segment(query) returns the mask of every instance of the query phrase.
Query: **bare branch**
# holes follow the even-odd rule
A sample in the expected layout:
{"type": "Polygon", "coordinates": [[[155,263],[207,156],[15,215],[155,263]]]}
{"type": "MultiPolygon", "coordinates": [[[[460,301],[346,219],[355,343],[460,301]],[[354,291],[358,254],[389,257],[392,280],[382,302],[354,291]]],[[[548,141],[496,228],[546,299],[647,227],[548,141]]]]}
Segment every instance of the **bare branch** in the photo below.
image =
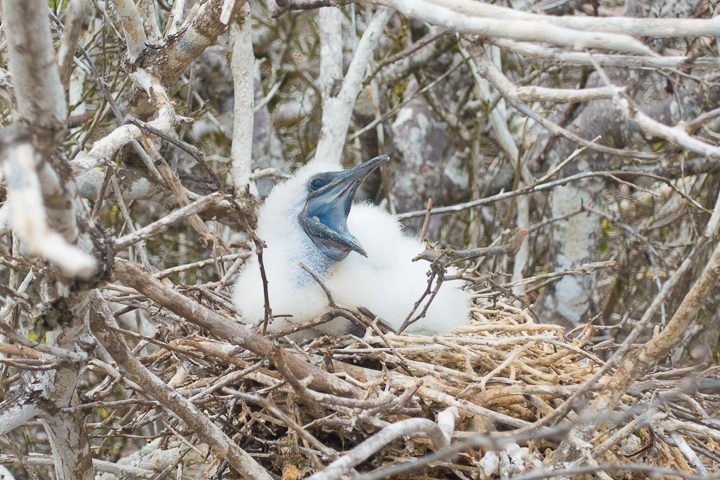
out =
{"type": "MultiPolygon", "coordinates": [[[[231,28],[232,39],[232,56],[231,65],[234,87],[233,130],[231,154],[232,158],[232,169],[231,174],[234,187],[238,193],[243,193],[248,188],[254,195],[258,193],[250,178],[252,166],[253,128],[254,118],[254,83],[255,61],[252,42],[252,21],[249,3],[245,2],[242,7],[240,24],[234,23],[231,28]]],[[[228,4],[232,7],[234,0],[228,4]]]]}
{"type": "Polygon", "coordinates": [[[317,13],[317,24],[321,26],[319,30],[320,50],[320,76],[319,81],[323,105],[335,94],[335,90],[338,88],[343,76],[342,32],[342,12],[336,8],[321,8],[317,13]]]}
{"type": "Polygon", "coordinates": [[[580,31],[603,32],[631,35],[637,37],[685,37],[716,36],[720,34],[720,18],[704,19],[669,18],[649,18],[586,16],[565,16],[539,15],[488,3],[465,0],[426,0],[430,3],[448,8],[460,14],[472,16],[510,20],[522,20],[544,22],[580,31]]]}
{"type": "Polygon", "coordinates": [[[160,402],[167,409],[182,420],[212,448],[219,457],[228,459],[232,466],[246,479],[263,479],[270,480],[274,478],[246,452],[238,446],[218,427],[193,404],[167,385],[142,364],[131,352],[123,340],[107,329],[105,322],[114,322],[113,315],[106,303],[99,293],[95,292],[92,300],[94,304],[95,314],[91,316],[90,325],[96,337],[103,345],[122,369],[151,397],[160,402]]]}
{"type": "Polygon", "coordinates": [[[8,44],[8,67],[13,79],[19,116],[23,120],[38,128],[46,130],[43,136],[50,138],[50,144],[42,144],[41,149],[45,154],[54,142],[53,136],[64,130],[67,115],[62,87],[57,67],[55,62],[46,3],[42,0],[9,0],[3,2],[3,27],[8,44]]]}
{"type": "Polygon", "coordinates": [[[163,218],[152,223],[136,231],[119,238],[115,241],[114,250],[120,251],[136,243],[150,238],[162,232],[174,224],[192,215],[195,215],[220,203],[225,196],[220,193],[215,193],[199,199],[188,205],[174,211],[163,218]]]}
{"type": "Polygon", "coordinates": [[[10,396],[0,403],[0,435],[5,435],[41,414],[42,410],[34,403],[32,392],[24,392],[23,394],[10,396]]]}
{"type": "MultiPolygon", "coordinates": [[[[392,13],[390,9],[380,8],[374,15],[362,37],[357,47],[337,95],[333,95],[334,83],[333,79],[337,72],[337,62],[333,60],[327,60],[328,69],[323,74],[323,94],[329,94],[329,98],[323,98],[323,108],[322,127],[314,159],[339,164],[342,154],[356,98],[359,92],[370,60],[375,47],[392,13]],[[329,64],[335,65],[333,71],[329,70],[329,64]]],[[[340,42],[335,38],[327,38],[327,42],[336,44],[340,42]]],[[[325,45],[325,49],[339,48],[325,45]]]]}
{"type": "MultiPolygon", "coordinates": [[[[126,261],[116,260],[114,273],[117,278],[127,285],[137,290],[159,304],[220,337],[225,339],[264,357],[272,351],[273,343],[265,337],[257,334],[241,324],[226,318],[213,311],[193,301],[189,298],[167,287],[159,280],[126,261]]],[[[358,393],[353,386],[287,352],[282,352],[287,364],[294,374],[302,379],[309,377],[311,386],[319,390],[347,396],[354,396],[358,393]]]]}
{"type": "Polygon", "coordinates": [[[169,26],[167,29],[169,36],[176,36],[180,27],[183,22],[183,18],[185,11],[185,6],[186,0],[176,0],[173,5],[169,18],[168,17],[169,26]]]}
{"type": "Polygon", "coordinates": [[[488,41],[504,49],[509,50],[529,58],[535,58],[546,59],[560,65],[573,65],[588,66],[593,65],[592,58],[603,66],[631,68],[677,68],[716,69],[720,64],[720,59],[713,57],[671,56],[638,56],[603,54],[593,53],[592,57],[588,52],[573,52],[550,48],[545,46],[527,42],[517,42],[512,40],[499,38],[493,38],[488,41]]]}
{"type": "Polygon", "coordinates": [[[520,228],[516,232],[515,236],[510,243],[503,245],[487,247],[482,247],[464,250],[454,250],[448,249],[440,251],[432,249],[427,249],[413,258],[413,261],[424,260],[432,262],[441,261],[444,263],[449,263],[459,261],[471,260],[484,257],[502,255],[514,256],[518,251],[523,243],[527,233],[524,229],[520,228]]]}
{"type": "Polygon", "coordinates": [[[630,383],[638,378],[658,362],[667,356],[671,349],[683,339],[683,333],[696,318],[699,310],[704,307],[706,300],[720,277],[720,244],[718,244],[697,281],[693,284],[667,325],[664,329],[641,347],[638,351],[631,354],[631,358],[625,358],[617,371],[605,383],[605,389],[602,395],[593,403],[593,408],[601,407],[601,411],[614,407],[620,396],[626,392],[630,383]]]}
{"type": "Polygon", "coordinates": [[[645,55],[653,55],[652,51],[641,42],[629,36],[621,34],[592,32],[568,29],[545,22],[525,20],[504,20],[469,16],[435,4],[428,0],[373,0],[373,3],[395,8],[406,16],[450,29],[460,33],[479,35],[485,37],[504,38],[519,41],[537,41],[576,49],[595,48],[603,50],[612,50],[645,55]]]}
{"type": "Polygon", "coordinates": [[[220,22],[226,25],[229,23],[232,13],[235,7],[236,0],[224,0],[220,16],[220,22]]]}
{"type": "Polygon", "coordinates": [[[574,103],[613,98],[613,96],[624,92],[624,88],[612,85],[604,87],[590,88],[575,90],[577,89],[560,89],[531,86],[524,86],[518,87],[516,92],[519,99],[526,102],[536,101],[565,102],[574,103]]]}
{"type": "MultiPolygon", "coordinates": [[[[85,428],[85,423],[82,416],[63,412],[50,413],[45,411],[41,421],[44,425],[52,446],[56,478],[72,478],[80,480],[91,480],[95,477],[89,443],[85,428]]],[[[62,397],[58,394],[58,399],[62,397]]]]}
{"type": "MultiPolygon", "coordinates": [[[[227,25],[221,21],[220,17],[225,0],[206,0],[193,8],[193,15],[187,18],[180,26],[177,35],[167,38],[167,45],[163,48],[147,51],[141,61],[141,66],[146,69],[154,76],[160,79],[162,85],[167,86],[176,81],[195,59],[199,57],[206,48],[214,43],[217,37],[226,29],[227,25]]],[[[231,18],[240,6],[246,2],[239,0],[234,2],[234,8],[229,18],[231,18]]]]}
{"type": "Polygon", "coordinates": [[[401,437],[415,435],[426,435],[430,437],[434,449],[438,450],[446,447],[450,444],[450,440],[454,427],[454,422],[458,417],[458,412],[455,407],[451,407],[438,414],[438,423],[422,418],[413,418],[399,421],[389,425],[354,448],[319,472],[309,477],[308,480],[336,480],[344,477],[350,469],[366,460],[387,444],[401,437]]]}
{"type": "MultiPolygon", "coordinates": [[[[557,186],[584,179],[594,177],[602,177],[614,180],[619,181],[619,175],[627,175],[632,173],[638,176],[643,176],[654,177],[653,175],[642,172],[616,171],[602,171],[594,172],[584,172],[551,181],[543,182],[536,181],[519,189],[506,192],[502,192],[494,195],[453,205],[441,207],[433,207],[430,212],[431,215],[444,214],[455,212],[490,204],[500,201],[518,196],[540,191],[547,191],[557,186]]],[[[427,210],[417,210],[396,214],[397,218],[404,219],[424,216],[427,210]]]]}
{"type": "MultiPolygon", "coordinates": [[[[663,138],[674,144],[678,145],[686,149],[708,157],[717,159],[720,158],[720,148],[697,139],[693,137],[684,129],[682,125],[673,127],[665,125],[653,119],[645,114],[632,104],[628,97],[616,91],[612,97],[615,103],[627,118],[635,123],[646,132],[651,135],[663,138]]],[[[595,68],[608,86],[612,87],[611,82],[600,65],[595,63],[595,68]]]]}
{"type": "MultiPolygon", "coordinates": [[[[135,478],[151,480],[157,478],[157,473],[153,470],[126,465],[121,465],[116,462],[104,461],[103,460],[93,459],[93,466],[96,472],[106,472],[114,475],[118,477],[126,476],[130,478],[135,478]]],[[[49,455],[45,455],[32,453],[26,456],[20,457],[14,455],[4,454],[0,454],[0,464],[7,465],[13,464],[17,465],[21,465],[25,464],[41,466],[53,466],[53,458],[49,455]]]]}
{"type": "Polygon", "coordinates": [[[272,16],[276,17],[285,11],[292,10],[310,10],[319,9],[325,7],[339,7],[353,2],[353,0],[276,0],[275,2],[278,8],[271,9],[272,16]]]}
{"type": "Polygon", "coordinates": [[[1,162],[5,176],[8,180],[8,202],[12,229],[18,236],[31,254],[41,256],[57,266],[69,277],[79,276],[87,278],[94,272],[96,265],[95,259],[78,247],[67,242],[61,234],[50,229],[47,220],[47,215],[43,202],[42,190],[36,169],[36,154],[31,144],[27,140],[17,139],[3,147],[1,162]]]}
{"type": "Polygon", "coordinates": [[[124,32],[128,52],[127,53],[128,60],[131,64],[135,63],[144,51],[146,43],[146,37],[143,23],[143,19],[138,8],[132,0],[113,0],[114,5],[120,18],[120,22],[124,32]]]}
{"type": "MultiPolygon", "coordinates": [[[[99,164],[108,162],[116,151],[134,140],[143,136],[143,129],[131,124],[126,124],[117,128],[106,136],[94,142],[93,147],[87,153],[81,152],[71,162],[74,171],[78,173],[95,167],[99,164]]],[[[130,76],[139,86],[145,90],[149,98],[156,104],[158,111],[157,118],[147,123],[153,128],[164,133],[170,132],[173,127],[180,122],[183,118],[176,115],[173,104],[159,81],[145,70],[139,69],[130,76]]]]}
{"type": "Polygon", "coordinates": [[[139,6],[142,15],[143,25],[147,40],[147,43],[151,45],[158,45],[162,43],[162,35],[160,28],[156,7],[157,3],[156,0],[141,0],[139,6]]]}
{"type": "Polygon", "coordinates": [[[60,77],[63,85],[67,86],[69,81],[75,52],[82,28],[82,23],[88,8],[87,0],[71,0],[65,9],[64,24],[62,43],[58,55],[58,62],[60,77]]]}

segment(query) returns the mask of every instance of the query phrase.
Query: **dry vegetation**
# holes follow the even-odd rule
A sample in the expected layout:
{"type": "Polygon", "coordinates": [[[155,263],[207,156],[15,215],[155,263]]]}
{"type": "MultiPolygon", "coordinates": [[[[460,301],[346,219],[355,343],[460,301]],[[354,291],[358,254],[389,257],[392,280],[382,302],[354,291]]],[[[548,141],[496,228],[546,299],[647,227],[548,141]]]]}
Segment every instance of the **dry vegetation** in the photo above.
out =
{"type": "Polygon", "coordinates": [[[283,1],[201,0],[2,0],[0,59],[0,479],[233,478],[514,478],[720,478],[720,375],[716,366],[719,333],[720,219],[719,23],[714,3],[700,0],[482,3],[465,0],[283,1]],[[232,281],[243,262],[263,249],[254,232],[256,209],[275,184],[315,157],[336,158],[353,165],[378,153],[390,153],[394,164],[369,180],[359,197],[382,205],[435,244],[425,252],[431,283],[452,263],[474,293],[473,323],[448,335],[425,337],[393,333],[361,307],[328,304],[328,314],[352,319],[361,333],[298,345],[282,335],[263,335],[239,317],[229,298],[232,281]]]}

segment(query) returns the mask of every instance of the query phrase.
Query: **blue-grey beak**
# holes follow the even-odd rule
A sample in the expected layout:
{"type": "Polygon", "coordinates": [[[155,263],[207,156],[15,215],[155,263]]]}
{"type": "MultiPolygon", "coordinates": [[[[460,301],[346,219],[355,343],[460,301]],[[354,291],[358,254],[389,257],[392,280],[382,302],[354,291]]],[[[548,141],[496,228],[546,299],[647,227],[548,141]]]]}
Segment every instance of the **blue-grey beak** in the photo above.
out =
{"type": "Polygon", "coordinates": [[[381,155],[348,170],[336,172],[327,172],[314,176],[308,186],[308,195],[305,207],[298,217],[299,221],[305,232],[322,253],[332,260],[337,261],[343,260],[352,250],[366,257],[366,252],[347,228],[347,218],[350,212],[354,196],[362,181],[366,178],[384,162],[389,161],[389,156],[381,155]]]}

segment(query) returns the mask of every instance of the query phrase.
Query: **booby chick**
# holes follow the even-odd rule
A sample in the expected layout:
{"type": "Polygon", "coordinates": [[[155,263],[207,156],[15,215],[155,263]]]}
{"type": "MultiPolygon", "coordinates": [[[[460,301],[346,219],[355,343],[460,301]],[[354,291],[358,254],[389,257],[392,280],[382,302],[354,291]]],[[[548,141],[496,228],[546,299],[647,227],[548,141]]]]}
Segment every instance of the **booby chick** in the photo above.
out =
{"type": "MultiPolygon", "coordinates": [[[[293,177],[274,188],[259,211],[257,234],[268,246],[264,249],[263,262],[267,277],[270,303],[275,318],[268,327],[270,331],[276,331],[317,318],[328,310],[328,299],[322,288],[300,265],[304,265],[321,279],[337,304],[351,307],[363,306],[395,328],[399,328],[427,287],[428,263],[411,260],[424,250],[424,244],[416,238],[404,234],[400,225],[394,217],[379,207],[368,203],[352,205],[353,198],[361,182],[390,157],[382,155],[345,171],[339,165],[315,160],[297,170],[293,177]]],[[[426,334],[443,333],[468,322],[471,298],[458,281],[447,281],[442,284],[425,317],[408,327],[407,332],[426,334]]],[[[264,292],[257,256],[253,256],[241,271],[233,292],[233,301],[245,320],[258,324],[264,317],[264,292]]],[[[346,319],[339,318],[304,331],[292,338],[299,340],[326,334],[337,335],[349,332],[352,326],[346,319]]]]}

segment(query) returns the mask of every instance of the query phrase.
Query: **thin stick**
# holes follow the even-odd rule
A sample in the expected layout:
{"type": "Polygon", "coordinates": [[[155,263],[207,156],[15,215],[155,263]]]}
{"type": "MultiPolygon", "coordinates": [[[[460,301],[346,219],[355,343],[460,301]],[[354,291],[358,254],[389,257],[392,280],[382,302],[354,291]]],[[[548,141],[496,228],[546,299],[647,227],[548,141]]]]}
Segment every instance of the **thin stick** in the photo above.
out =
{"type": "Polygon", "coordinates": [[[430,220],[433,203],[432,197],[429,197],[427,203],[426,212],[422,227],[420,233],[419,237],[421,241],[425,242],[430,220]]]}

